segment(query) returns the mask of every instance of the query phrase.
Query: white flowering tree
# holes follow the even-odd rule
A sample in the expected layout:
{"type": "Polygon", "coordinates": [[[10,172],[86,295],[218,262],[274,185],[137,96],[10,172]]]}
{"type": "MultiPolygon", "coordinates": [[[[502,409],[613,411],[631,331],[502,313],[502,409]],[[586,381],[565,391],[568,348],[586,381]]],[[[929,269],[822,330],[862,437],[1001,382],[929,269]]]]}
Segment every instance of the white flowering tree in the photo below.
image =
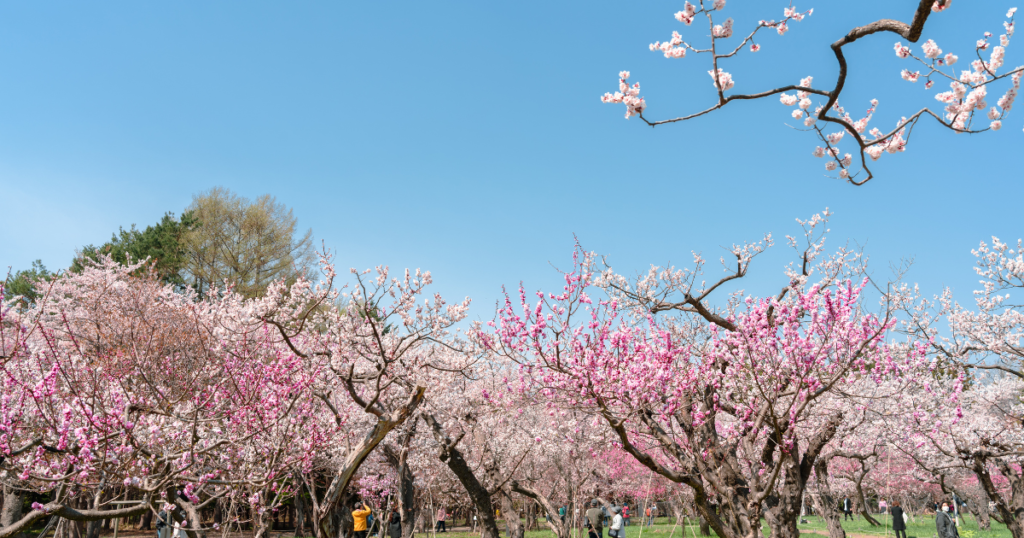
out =
{"type": "Polygon", "coordinates": [[[847,81],[848,67],[843,48],[873,34],[883,32],[896,34],[911,43],[919,42],[930,15],[948,10],[952,0],[920,0],[909,23],[885,18],[854,28],[831,45],[839,68],[839,74],[832,88],[815,86],[811,76],[801,79],[799,83],[747,93],[730,93],[735,84],[734,76],[724,69],[726,62],[744,52],[757,53],[762,47],[756,40],[765,30],[785,35],[792,24],[812,15],[814,9],[799,11],[791,5],[784,8],[782,20],[759,20],[738,44],[734,39],[734,23],[732,17],[721,22],[718,13],[725,8],[726,0],[699,0],[696,5],[687,1],[674,18],[687,26],[703,20],[709,32],[710,43],[699,45],[675,31],[669,41],[652,43],[649,48],[671,59],[683,59],[688,53],[705,55],[710,61],[710,71],[715,96],[710,106],[686,115],[667,119],[652,119],[645,116],[647,103],[640,93],[640,83],[629,84],[630,71],[619,73],[619,91],[602,96],[602,102],[625,104],[627,120],[635,115],[651,127],[690,120],[716,111],[735,101],[778,97],[783,105],[792,107],[791,116],[822,143],[812,151],[815,157],[826,159],[825,168],[828,173],[856,185],[862,185],[874,177],[868,162],[877,160],[885,153],[904,152],[913,129],[922,118],[931,117],[941,125],[957,133],[976,133],[999,130],[1016,97],[1024,66],[1002,72],[1006,49],[1014,32],[1015,7],[1006,12],[1005,30],[996,43],[992,42],[993,34],[987,32],[974,45],[974,59],[969,68],[956,73],[957,55],[944,52],[933,39],[922,44],[920,57],[900,41],[894,47],[897,57],[915,62],[913,67],[902,70],[901,77],[914,84],[923,78],[926,89],[931,89],[937,82],[948,83],[950,90],[933,95],[941,104],[941,109],[935,110],[927,106],[903,116],[889,131],[868,126],[879,102],[874,98],[862,117],[855,119],[839,101],[847,81]],[[1006,88],[991,108],[986,99],[998,82],[1006,88]]]}

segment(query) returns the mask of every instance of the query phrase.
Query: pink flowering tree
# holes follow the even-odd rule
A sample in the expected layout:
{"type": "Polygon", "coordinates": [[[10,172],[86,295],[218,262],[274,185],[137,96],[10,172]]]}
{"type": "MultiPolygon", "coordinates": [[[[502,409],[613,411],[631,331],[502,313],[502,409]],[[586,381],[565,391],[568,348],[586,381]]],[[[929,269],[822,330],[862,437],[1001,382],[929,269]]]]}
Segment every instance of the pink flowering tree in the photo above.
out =
{"type": "Polygon", "coordinates": [[[335,271],[326,255],[321,262],[325,279],[317,283],[301,279],[290,287],[281,282],[268,288],[267,296],[253,303],[254,316],[275,328],[280,342],[306,363],[309,372],[319,375],[313,394],[324,404],[325,413],[340,427],[331,449],[320,456],[322,468],[330,469],[331,479],[321,495],[313,483],[307,483],[313,505],[313,523],[318,538],[333,537],[336,533],[333,515],[361,465],[391,431],[405,423],[421,405],[431,381],[430,373],[453,365],[441,362],[439,349],[457,349],[460,345],[450,328],[463,319],[469,306],[469,298],[460,303],[450,304],[437,294],[428,295],[426,288],[433,282],[429,272],[407,270],[400,278],[392,276],[387,267],[379,266],[372,271],[351,271],[354,278],[351,290],[334,288],[335,271]]]}
{"type": "Polygon", "coordinates": [[[574,529],[580,529],[583,521],[570,512],[563,520],[557,509],[562,506],[582,507],[595,497],[605,502],[612,501],[626,484],[615,479],[622,468],[621,459],[608,457],[609,453],[621,454],[614,446],[610,432],[600,426],[595,417],[579,410],[562,408],[539,392],[507,390],[512,376],[493,376],[485,396],[494,409],[492,419],[501,422],[511,438],[517,440],[524,450],[520,464],[506,455],[503,473],[510,476],[508,491],[505,496],[509,501],[513,492],[537,503],[545,514],[548,528],[559,538],[568,538],[574,529]]]}
{"type": "Polygon", "coordinates": [[[192,536],[203,533],[197,513],[205,504],[235,488],[261,488],[273,483],[280,470],[300,464],[305,454],[318,449],[319,435],[305,435],[297,442],[292,438],[305,431],[317,404],[308,390],[315,379],[295,355],[274,343],[274,334],[265,326],[236,327],[240,317],[232,298],[197,302],[192,295],[176,293],[152,275],[135,276],[138,265],[123,267],[107,259],[76,274],[64,274],[48,284],[35,304],[21,310],[8,301],[0,312],[0,379],[4,389],[0,409],[0,471],[21,488],[50,494],[51,502],[34,504],[31,511],[0,530],[1,537],[13,536],[46,516],[82,523],[127,516],[164,508],[192,536]],[[137,500],[139,504],[117,509],[110,500],[137,500]],[[229,328],[232,338],[222,338],[223,329],[229,328]]]}
{"type": "Polygon", "coordinates": [[[687,27],[696,22],[705,29],[708,42],[702,45],[675,30],[668,41],[651,43],[650,49],[674,60],[690,55],[705,55],[714,93],[709,107],[683,116],[654,120],[644,115],[649,105],[640,94],[640,83],[629,84],[629,71],[619,73],[619,92],[604,94],[602,102],[625,104],[627,119],[635,115],[651,126],[682,122],[714,112],[733,102],[778,97],[784,106],[792,108],[790,116],[821,142],[812,152],[815,157],[825,159],[825,169],[830,175],[860,186],[874,177],[868,162],[878,160],[883,154],[903,152],[918,121],[929,116],[942,126],[958,133],[975,133],[999,130],[1017,95],[1024,67],[1003,70],[1006,48],[1014,33],[1016,8],[1010,9],[1003,24],[1005,30],[996,43],[988,32],[973,45],[976,58],[967,70],[957,71],[958,55],[942,50],[934,40],[926,40],[919,55],[899,41],[893,47],[898,58],[913,62],[913,66],[901,70],[901,77],[912,84],[922,79],[927,90],[937,82],[951,89],[934,95],[941,105],[936,111],[927,106],[899,117],[892,128],[887,130],[869,126],[879,102],[874,98],[862,116],[856,117],[846,110],[859,107],[839,102],[849,74],[844,48],[875,33],[891,33],[914,44],[920,40],[930,16],[949,10],[952,0],[919,0],[909,23],[886,18],[854,28],[831,45],[839,68],[839,76],[831,87],[815,86],[811,75],[794,84],[740,93],[731,92],[736,82],[725,64],[737,55],[757,53],[762,47],[758,40],[768,31],[783,36],[795,24],[812,15],[813,9],[801,12],[791,5],[783,9],[783,17],[778,20],[761,20],[751,24],[749,31],[734,36],[734,20],[718,14],[727,6],[725,0],[699,0],[696,5],[688,1],[674,17],[687,27]],[[1006,87],[994,106],[988,106],[989,91],[997,87],[1006,87]]]}
{"type": "MultiPolygon", "coordinates": [[[[522,426],[533,417],[522,406],[508,413],[505,406],[497,404],[488,390],[500,376],[486,360],[474,366],[463,368],[461,378],[449,379],[447,383],[451,390],[428,401],[420,416],[436,443],[430,449],[445,466],[458,480],[475,509],[480,521],[480,533],[485,538],[497,538],[500,534],[494,514],[496,509],[500,509],[508,528],[515,538],[524,532],[512,495],[515,482],[512,477],[531,457],[536,448],[533,436],[523,431],[522,426]]],[[[448,351],[456,356],[448,359],[452,364],[464,361],[477,353],[454,352],[448,351]]]]}
{"type": "Polygon", "coordinates": [[[962,373],[952,378],[942,375],[910,392],[902,400],[902,421],[893,420],[894,426],[908,432],[907,444],[901,447],[921,469],[932,475],[945,494],[955,494],[968,501],[972,512],[985,512],[979,523],[986,523],[989,501],[995,505],[995,517],[1005,524],[1015,538],[1024,534],[1020,514],[1024,507],[1019,493],[1024,485],[1021,421],[1024,413],[1020,398],[1024,393],[1024,383],[1019,378],[1004,375],[994,379],[975,378],[967,384],[968,378],[962,373]],[[951,399],[956,405],[949,405],[951,399]]]}
{"type": "Polygon", "coordinates": [[[21,310],[6,302],[0,321],[0,379],[4,387],[0,418],[0,472],[19,481],[19,487],[50,493],[53,499],[0,530],[0,536],[7,538],[48,515],[76,521],[96,521],[164,508],[191,534],[203,533],[198,511],[219,497],[230,498],[234,522],[248,514],[258,537],[267,532],[274,510],[309,484],[300,478],[324,474],[330,477],[325,489],[312,488],[314,528],[319,536],[335,536],[333,515],[362,463],[390,431],[404,423],[421,403],[430,381],[418,372],[437,369],[435,348],[458,344],[447,330],[464,317],[468,301],[450,306],[438,295],[421,302],[430,274],[418,272],[392,279],[384,267],[374,276],[358,273],[351,293],[341,295],[334,285],[335,272],[325,257],[323,281],[300,278],[290,286],[278,281],[261,299],[245,299],[230,289],[210,291],[202,300],[162,285],[153,276],[135,277],[138,266],[122,267],[107,260],[80,273],[58,277],[35,304],[21,310]],[[108,503],[118,496],[141,500],[138,506],[113,510],[108,503]]]}
{"type": "Polygon", "coordinates": [[[923,299],[915,288],[904,286],[892,290],[889,298],[906,312],[901,330],[930,342],[933,375],[907,396],[908,413],[894,429],[907,429],[914,434],[914,450],[908,452],[922,469],[936,477],[943,490],[971,499],[980,513],[982,504],[995,503],[997,517],[1016,536],[1024,536],[1024,524],[1019,515],[1024,506],[1017,491],[1024,487],[1024,475],[1021,470],[1024,441],[1021,437],[1021,399],[1023,374],[1021,337],[1024,332],[1024,316],[1014,296],[1024,285],[1024,259],[1021,252],[1022,242],[1006,243],[994,237],[991,243],[982,242],[973,252],[978,259],[975,270],[981,280],[982,288],[976,291],[973,308],[960,305],[949,288],[932,299],[923,299]],[[956,483],[965,484],[964,472],[974,474],[970,488],[954,489],[956,483]]]}
{"type": "Polygon", "coordinates": [[[772,241],[735,248],[736,266],[722,280],[708,285],[700,281],[699,270],[654,269],[631,283],[607,271],[598,278],[596,257],[578,250],[560,293],[538,293],[534,304],[522,288],[516,303],[507,298],[489,332],[479,335],[484,344],[528,373],[512,390],[535,391],[565,407],[585,410],[601,417],[614,434],[618,445],[650,470],[693,491],[697,509],[719,536],[752,538],[760,534],[760,517],[765,516],[775,536],[796,536],[801,500],[816,461],[845,417],[825,396],[835,396],[867,379],[877,383],[910,372],[921,353],[915,345],[892,350],[883,340],[894,320],[866,313],[861,297],[865,285],[843,277],[859,271],[856,254],[845,251],[820,259],[823,241],[818,232],[822,216],[806,221],[806,245],[797,250],[802,258],[787,274],[788,283],[778,296],[761,298],[733,296],[720,311],[707,304],[708,295],[727,281],[744,276],[752,258],[772,241]],[[612,295],[604,300],[598,283],[612,295]]]}

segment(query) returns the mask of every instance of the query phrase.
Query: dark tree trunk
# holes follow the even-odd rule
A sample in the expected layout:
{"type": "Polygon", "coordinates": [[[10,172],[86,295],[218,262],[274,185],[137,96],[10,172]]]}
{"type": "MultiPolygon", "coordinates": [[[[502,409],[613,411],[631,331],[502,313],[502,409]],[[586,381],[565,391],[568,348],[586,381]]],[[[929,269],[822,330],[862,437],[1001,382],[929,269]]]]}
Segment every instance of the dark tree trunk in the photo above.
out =
{"type": "Polygon", "coordinates": [[[296,494],[294,498],[294,505],[295,513],[294,536],[298,538],[305,536],[305,501],[303,495],[302,478],[297,471],[295,476],[296,494]]]}
{"type": "Polygon", "coordinates": [[[316,532],[316,538],[332,538],[335,533],[330,527],[333,518],[325,517],[327,513],[337,508],[339,502],[348,488],[355,474],[368,456],[384,439],[389,432],[402,425],[416,410],[422,402],[425,394],[425,387],[415,387],[406,403],[394,409],[390,412],[377,417],[377,422],[351,450],[342,464],[338,467],[325,492],[322,500],[314,505],[315,509],[313,521],[319,528],[316,532]]]}
{"type": "MultiPolygon", "coordinates": [[[[388,463],[395,471],[399,479],[398,490],[395,500],[398,507],[402,523],[402,538],[411,538],[415,530],[416,516],[415,491],[415,478],[408,463],[408,454],[411,441],[414,435],[417,422],[413,421],[409,426],[409,429],[402,438],[401,446],[396,448],[387,444],[383,445],[383,452],[388,463]]],[[[388,518],[387,513],[383,517],[388,518]]]]}
{"type": "Polygon", "coordinates": [[[800,515],[805,490],[816,462],[821,451],[834,436],[842,417],[841,413],[830,419],[810,440],[802,456],[796,452],[780,456],[785,459],[779,464],[783,464],[781,482],[774,495],[769,495],[765,502],[769,506],[765,511],[765,516],[771,532],[771,538],[799,538],[800,533],[797,525],[800,515]]]}
{"type": "Polygon", "coordinates": [[[875,526],[879,526],[882,524],[879,522],[870,515],[867,502],[862,487],[862,481],[866,473],[866,471],[855,480],[855,487],[858,503],[858,507],[862,516],[867,520],[870,525],[875,526]]]}
{"type": "Polygon", "coordinates": [[[500,493],[501,499],[502,515],[505,521],[510,538],[523,538],[525,533],[518,511],[516,510],[511,497],[507,492],[503,491],[500,493]]]}
{"type": "MultiPolygon", "coordinates": [[[[528,497],[538,503],[545,512],[547,517],[546,519],[548,527],[554,532],[557,538],[568,538],[570,535],[571,520],[569,518],[570,514],[566,513],[566,519],[564,523],[558,513],[556,506],[545,496],[538,491],[528,486],[523,485],[512,479],[510,486],[512,490],[528,497]]],[[[533,514],[533,521],[536,521],[536,514],[533,514]]],[[[530,517],[528,514],[528,523],[530,517]]]]}
{"type": "Polygon", "coordinates": [[[536,530],[538,528],[537,519],[537,511],[535,503],[528,503],[526,507],[525,513],[526,523],[525,530],[528,531],[536,530]]]}
{"type": "Polygon", "coordinates": [[[710,527],[706,519],[703,515],[699,515],[699,524],[700,534],[703,536],[711,536],[710,527]]]}
{"type": "Polygon", "coordinates": [[[491,500],[491,494],[481,483],[472,470],[460,451],[456,448],[457,442],[451,441],[432,414],[425,413],[420,414],[431,430],[440,448],[439,459],[446,464],[459,479],[476,506],[481,520],[482,530],[481,538],[499,538],[500,536],[494,516],[495,512],[491,500]]]}
{"type": "Polygon", "coordinates": [[[987,505],[982,509],[980,508],[978,503],[971,499],[968,503],[968,510],[975,518],[979,526],[979,530],[989,530],[991,525],[987,505]]]}
{"type": "MultiPolygon", "coordinates": [[[[89,521],[86,525],[85,538],[99,538],[102,522],[103,521],[89,521]]],[[[101,481],[101,486],[98,492],[94,496],[92,508],[93,510],[97,510],[100,508],[103,490],[102,486],[104,481],[101,481]]]]}
{"type": "MultiPolygon", "coordinates": [[[[226,509],[225,506],[227,502],[223,497],[214,502],[214,505],[212,509],[213,515],[213,522],[218,525],[224,524],[224,514],[226,509]]],[[[301,494],[301,482],[299,482],[298,489],[300,496],[301,494]]]]}
{"type": "Polygon", "coordinates": [[[141,516],[140,525],[140,530],[144,530],[149,531],[152,521],[153,515],[152,511],[147,511],[141,516]]]}
{"type": "Polygon", "coordinates": [[[839,507],[839,499],[832,494],[828,477],[828,467],[829,459],[821,458],[815,464],[814,468],[817,481],[818,495],[813,495],[812,500],[815,505],[815,509],[825,521],[830,538],[846,538],[845,532],[841,525],[842,517],[839,507]]]}
{"type": "Polygon", "coordinates": [[[989,461],[990,455],[983,450],[978,450],[973,455],[973,469],[983,489],[990,500],[995,503],[998,514],[1014,538],[1024,538],[1024,523],[1021,516],[1024,512],[1024,469],[1011,467],[1003,458],[991,458],[995,461],[989,461]],[[1002,495],[993,482],[988,469],[989,464],[994,464],[1009,483],[1010,491],[1008,496],[1002,495]]]}
{"type": "MultiPolygon", "coordinates": [[[[5,483],[2,490],[3,494],[3,502],[0,508],[0,528],[9,526],[22,519],[22,507],[23,501],[21,493],[5,483]]],[[[23,536],[23,532],[16,536],[23,536]]]]}

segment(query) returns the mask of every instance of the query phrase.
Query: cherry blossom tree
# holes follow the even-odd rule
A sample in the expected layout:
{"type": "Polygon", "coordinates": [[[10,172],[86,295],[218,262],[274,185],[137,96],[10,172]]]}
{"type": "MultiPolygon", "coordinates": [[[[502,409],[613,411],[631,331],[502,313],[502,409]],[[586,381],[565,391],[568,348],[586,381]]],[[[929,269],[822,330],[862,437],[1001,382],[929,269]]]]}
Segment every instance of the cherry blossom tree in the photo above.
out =
{"type": "Polygon", "coordinates": [[[852,389],[866,379],[878,383],[911,372],[922,355],[921,346],[888,347],[883,339],[895,320],[866,313],[861,297],[866,281],[856,284],[843,276],[859,271],[856,254],[844,250],[819,260],[823,242],[815,229],[825,221],[821,215],[805,222],[807,243],[800,251],[801,260],[787,274],[788,283],[777,297],[763,298],[733,296],[721,312],[704,302],[710,293],[727,281],[744,276],[751,259],[772,241],[735,248],[736,269],[715,284],[696,284],[700,272],[655,268],[632,284],[607,271],[597,281],[595,256],[578,250],[561,293],[537,293],[537,304],[530,304],[522,287],[516,304],[507,299],[489,333],[480,335],[486,345],[530,373],[514,390],[537,391],[565,408],[579,408],[602,417],[622,448],[655,473],[692,489],[698,510],[720,537],[756,537],[764,514],[775,536],[796,536],[801,501],[815,462],[845,418],[824,397],[852,389]],[[610,299],[599,299],[595,280],[611,291],[610,299]],[[655,316],[655,312],[677,312],[678,317],[655,316]]]}
{"type": "Polygon", "coordinates": [[[254,301],[255,316],[276,328],[281,341],[295,354],[306,361],[310,372],[325,372],[314,390],[343,430],[346,443],[336,443],[330,453],[334,475],[321,497],[312,488],[313,520],[318,538],[332,537],[335,533],[334,520],[331,516],[362,463],[390,432],[412,417],[424,398],[428,384],[425,374],[445,367],[439,361],[439,350],[459,347],[450,328],[464,318],[469,305],[469,298],[460,303],[449,304],[437,294],[425,299],[426,288],[433,281],[429,272],[407,270],[402,278],[392,277],[387,267],[379,266],[372,271],[352,271],[355,281],[350,292],[342,293],[334,287],[335,273],[325,254],[321,262],[325,280],[316,284],[302,278],[290,287],[281,282],[269,287],[267,297],[254,301]],[[348,423],[355,412],[361,413],[361,422],[348,423]]]}
{"type": "Polygon", "coordinates": [[[76,274],[66,274],[53,280],[35,303],[27,309],[15,309],[7,302],[0,313],[0,374],[4,388],[0,416],[0,472],[23,487],[51,495],[50,503],[37,503],[21,519],[0,529],[0,537],[14,536],[41,518],[51,516],[73,521],[92,521],[135,515],[164,506],[192,536],[201,530],[196,510],[201,503],[243,484],[257,488],[273,482],[280,469],[299,464],[323,437],[306,430],[316,405],[307,389],[314,379],[295,355],[273,344],[272,333],[265,327],[237,325],[239,317],[230,294],[223,300],[198,302],[189,294],[176,293],[153,275],[134,277],[140,265],[121,266],[107,259],[76,274]],[[136,506],[111,509],[110,500],[137,498],[136,506]],[[297,443],[293,437],[305,431],[297,443]],[[220,336],[229,329],[231,338],[220,336]]]}
{"type": "Polygon", "coordinates": [[[888,298],[905,312],[900,330],[930,344],[932,377],[921,380],[917,390],[909,391],[903,406],[909,410],[900,422],[893,422],[893,429],[913,431],[913,449],[905,452],[924,470],[932,475],[944,491],[970,500],[971,511],[987,512],[987,502],[995,503],[997,518],[1017,537],[1024,531],[1019,515],[1022,505],[1016,490],[1023,487],[1020,458],[1024,451],[1021,436],[1022,347],[1020,342],[1024,326],[1020,303],[1013,300],[1012,293],[1023,287],[1024,264],[1020,240],[1015,247],[994,237],[991,243],[982,242],[972,253],[978,258],[975,270],[981,280],[981,289],[975,291],[975,308],[965,307],[955,300],[953,291],[947,288],[932,299],[923,299],[918,288],[905,285],[892,289],[888,298]]]}
{"type": "Polygon", "coordinates": [[[32,306],[20,310],[5,302],[0,323],[1,375],[4,390],[0,444],[0,473],[55,498],[0,531],[7,538],[48,514],[79,522],[133,515],[165,506],[189,533],[203,533],[198,511],[220,496],[245,505],[258,538],[268,529],[274,510],[299,491],[295,472],[328,471],[331,478],[322,496],[312,487],[314,528],[319,536],[334,536],[334,513],[360,466],[390,431],[404,423],[422,402],[429,381],[416,372],[436,369],[436,350],[455,346],[448,329],[463,318],[469,301],[450,306],[436,294],[424,304],[417,301],[431,281],[430,273],[406,273],[403,279],[390,278],[387,268],[379,267],[374,277],[355,272],[354,289],[346,295],[334,287],[335,272],[325,256],[322,281],[276,282],[259,299],[246,299],[230,288],[208,292],[201,300],[188,292],[178,293],[153,278],[132,276],[142,265],[121,266],[106,260],[81,272],[57,278],[32,306]],[[109,510],[111,485],[123,482],[121,492],[143,498],[138,506],[109,510]]]}
{"type": "Polygon", "coordinates": [[[939,111],[926,106],[915,112],[901,116],[890,131],[868,127],[880,102],[874,98],[859,119],[846,110],[858,107],[840,99],[849,74],[844,48],[875,33],[895,34],[913,44],[920,41],[930,16],[946,16],[952,0],[919,0],[909,23],[885,18],[853,29],[830,45],[839,67],[839,75],[832,87],[814,86],[812,75],[801,79],[799,83],[747,93],[730,93],[737,82],[724,64],[739,54],[759,52],[763,46],[757,41],[766,32],[774,32],[781,36],[813,13],[813,8],[801,12],[791,5],[783,9],[782,20],[758,20],[749,32],[733,38],[734,21],[731,17],[722,22],[719,12],[725,9],[725,0],[699,0],[696,5],[688,1],[674,17],[686,26],[703,21],[710,42],[701,46],[675,30],[668,41],[651,43],[650,49],[670,59],[684,59],[688,53],[707,56],[715,95],[709,107],[683,116],[654,120],[644,116],[649,104],[640,95],[640,83],[629,84],[630,71],[619,72],[619,91],[602,96],[602,102],[625,104],[627,120],[635,115],[652,127],[689,120],[715,112],[732,102],[778,97],[783,105],[792,108],[790,115],[822,143],[813,150],[814,157],[825,158],[825,171],[855,185],[863,185],[874,177],[868,161],[877,161],[883,154],[904,152],[916,123],[927,116],[956,133],[975,133],[999,130],[1017,95],[1024,67],[1003,71],[1006,49],[1014,33],[1016,8],[1009,9],[1003,24],[1005,30],[996,43],[988,32],[974,44],[975,60],[958,74],[954,66],[960,58],[951,52],[945,53],[932,38],[923,43],[919,55],[899,40],[894,46],[896,57],[913,62],[914,66],[901,71],[900,76],[911,84],[923,79],[926,89],[931,89],[935,82],[948,83],[950,90],[933,95],[943,105],[939,111]],[[991,108],[986,101],[990,89],[1000,84],[1007,88],[991,108]],[[848,151],[840,144],[844,138],[850,141],[848,151]]]}

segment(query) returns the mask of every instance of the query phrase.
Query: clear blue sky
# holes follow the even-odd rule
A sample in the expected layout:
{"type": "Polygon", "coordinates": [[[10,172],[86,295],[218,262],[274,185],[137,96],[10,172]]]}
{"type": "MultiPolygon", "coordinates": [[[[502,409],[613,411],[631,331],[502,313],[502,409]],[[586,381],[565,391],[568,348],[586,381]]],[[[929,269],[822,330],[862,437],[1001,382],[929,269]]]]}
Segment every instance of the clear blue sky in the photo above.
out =
{"type": "MultiPolygon", "coordinates": [[[[738,104],[694,122],[655,129],[623,119],[623,106],[600,104],[599,95],[615,88],[618,70],[631,70],[656,119],[694,111],[710,103],[714,93],[704,57],[668,60],[646,48],[678,28],[688,39],[708,33],[703,26],[684,27],[672,18],[683,2],[520,2],[6,2],[0,5],[0,267],[26,268],[37,257],[52,269],[67,266],[77,246],[105,241],[120,226],[153,224],[165,211],[181,212],[195,193],[220,184],[249,197],[271,192],[338,255],[339,266],[364,268],[379,264],[430,269],[446,298],[474,297],[474,316],[487,318],[502,285],[551,288],[559,280],[549,264],[567,265],[576,233],[586,248],[608,254],[617,269],[631,271],[670,261],[688,264],[694,249],[714,259],[731,243],[798,232],[794,218],[833,208],[831,245],[864,243],[880,276],[901,257],[917,259],[912,275],[929,293],[951,284],[967,302],[975,285],[970,249],[994,234],[1008,241],[1024,235],[1021,216],[1024,103],[1018,103],[1002,132],[960,137],[926,122],[917,130],[906,154],[882,156],[875,181],[860,189],[823,177],[823,162],[810,156],[815,140],[784,125],[792,121],[778,99],[738,104]]],[[[838,71],[827,45],[856,25],[887,17],[909,20],[915,0],[845,2],[819,0],[795,7],[816,11],[784,37],[766,33],[762,51],[726,63],[739,91],[754,91],[815,76],[817,86],[833,80],[838,71]]],[[[936,103],[922,85],[903,82],[898,72],[909,65],[892,54],[894,35],[875,35],[846,50],[852,72],[843,103],[858,112],[875,96],[882,101],[874,124],[887,130],[902,115],[936,103]]],[[[1008,1],[961,0],[929,22],[925,34],[966,64],[982,31],[1001,32],[1008,1]]],[[[746,289],[759,293],[777,290],[790,252],[781,244],[756,263],[746,289]]],[[[723,14],[736,18],[738,35],[758,19],[781,18],[786,1],[730,0],[723,14]]],[[[1018,43],[1010,43],[1007,66],[1024,64],[1018,43]]]]}

